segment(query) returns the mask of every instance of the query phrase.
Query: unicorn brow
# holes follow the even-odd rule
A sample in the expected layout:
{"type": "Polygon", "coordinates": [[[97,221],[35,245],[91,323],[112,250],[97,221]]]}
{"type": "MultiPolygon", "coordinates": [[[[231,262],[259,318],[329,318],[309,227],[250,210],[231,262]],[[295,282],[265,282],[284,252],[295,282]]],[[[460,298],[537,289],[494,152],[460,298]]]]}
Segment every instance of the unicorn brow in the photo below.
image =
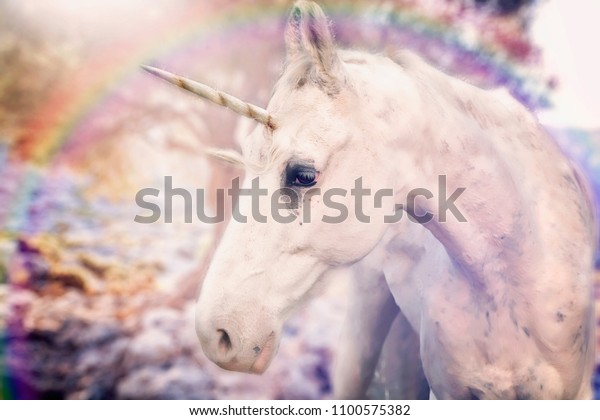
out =
{"type": "Polygon", "coordinates": [[[151,66],[141,65],[143,69],[156,76],[188,91],[207,99],[212,102],[230,109],[239,114],[253,119],[264,125],[273,131],[276,127],[276,125],[268,111],[262,108],[239,99],[229,94],[220,91],[203,84],[171,73],[151,66]]]}

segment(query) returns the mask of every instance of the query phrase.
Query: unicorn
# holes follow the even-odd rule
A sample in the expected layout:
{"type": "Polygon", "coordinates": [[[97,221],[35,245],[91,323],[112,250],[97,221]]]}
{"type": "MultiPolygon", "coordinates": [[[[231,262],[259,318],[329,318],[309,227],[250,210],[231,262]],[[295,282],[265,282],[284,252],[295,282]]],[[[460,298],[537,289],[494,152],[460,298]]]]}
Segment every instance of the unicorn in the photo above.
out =
{"type": "MultiPolygon", "coordinates": [[[[276,354],[285,320],[338,267],[350,267],[351,301],[332,375],[336,398],[363,398],[391,325],[406,332],[402,348],[417,347],[432,399],[583,399],[592,397],[591,381],[594,361],[593,257],[596,245],[594,212],[582,177],[528,110],[504,90],[483,90],[435,69],[409,50],[382,55],[336,48],[326,15],[315,2],[299,1],[294,5],[285,29],[286,63],[265,110],[207,86],[148,66],[151,73],[258,122],[241,146],[241,153],[234,150],[209,150],[209,154],[245,169],[244,188],[250,188],[255,179],[270,193],[283,188],[299,196],[297,208],[281,199],[288,216],[310,209],[311,222],[239,221],[231,219],[205,276],[197,304],[196,329],[205,356],[224,369],[261,374],[276,354]],[[392,224],[384,221],[413,190],[444,193],[438,181],[441,174],[447,179],[443,189],[463,191],[457,204],[463,217],[446,217],[427,194],[413,195],[412,205],[403,207],[406,216],[392,224]],[[314,189],[351,191],[359,177],[364,189],[392,191],[377,202],[366,200],[359,212],[352,194],[337,195],[336,203],[349,210],[342,223],[326,223],[327,216],[340,215],[314,189]]],[[[399,348],[394,357],[412,364],[415,357],[399,348]]],[[[239,199],[239,209],[250,215],[250,200],[239,199]]],[[[260,196],[260,206],[273,207],[273,200],[260,196]]]]}

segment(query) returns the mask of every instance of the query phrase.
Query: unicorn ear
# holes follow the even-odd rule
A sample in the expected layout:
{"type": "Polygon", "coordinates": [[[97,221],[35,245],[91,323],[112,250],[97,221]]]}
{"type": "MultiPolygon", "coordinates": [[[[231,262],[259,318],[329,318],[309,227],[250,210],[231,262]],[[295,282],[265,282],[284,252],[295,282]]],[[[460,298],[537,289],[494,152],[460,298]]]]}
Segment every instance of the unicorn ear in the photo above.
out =
{"type": "Polygon", "coordinates": [[[327,18],[322,10],[315,2],[300,0],[295,3],[288,20],[285,36],[288,63],[304,55],[309,57],[312,61],[318,73],[326,78],[330,78],[333,74],[334,68],[337,62],[337,57],[332,35],[327,18]]]}

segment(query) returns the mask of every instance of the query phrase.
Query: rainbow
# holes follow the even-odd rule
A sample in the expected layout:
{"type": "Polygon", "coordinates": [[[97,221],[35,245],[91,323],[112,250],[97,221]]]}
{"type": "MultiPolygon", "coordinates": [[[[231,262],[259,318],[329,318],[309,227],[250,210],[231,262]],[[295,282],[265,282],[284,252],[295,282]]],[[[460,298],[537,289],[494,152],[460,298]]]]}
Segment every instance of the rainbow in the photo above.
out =
{"type": "MultiPolygon", "coordinates": [[[[233,37],[241,28],[258,27],[269,24],[281,24],[286,11],[279,7],[254,6],[220,13],[216,19],[207,19],[200,7],[184,15],[179,22],[167,22],[143,35],[91,58],[84,66],[85,72],[75,73],[68,83],[58,87],[42,108],[30,118],[23,137],[17,144],[14,152],[18,157],[43,165],[50,163],[55,156],[60,155],[72,139],[77,127],[86,123],[86,117],[99,110],[114,91],[139,73],[139,64],[151,62],[167,62],[176,54],[185,54],[186,46],[200,42],[207,43],[214,42],[226,34],[233,37]]],[[[448,22],[439,22],[418,14],[416,10],[407,9],[389,16],[386,20],[375,14],[366,15],[359,4],[351,6],[338,6],[327,12],[335,19],[342,19],[351,24],[386,25],[409,32],[426,39],[439,41],[460,56],[476,57],[481,65],[489,72],[494,72],[497,80],[520,88],[528,80],[514,68],[518,64],[501,52],[499,47],[488,43],[475,46],[466,45],[448,22]]],[[[530,98],[525,91],[516,89],[518,95],[537,105],[545,105],[546,97],[530,98]]]]}
{"type": "MultiPolygon", "coordinates": [[[[255,6],[222,10],[217,16],[207,15],[204,9],[198,6],[186,11],[177,19],[163,23],[144,34],[130,39],[124,44],[115,46],[92,57],[62,85],[58,86],[39,110],[29,118],[22,136],[11,146],[9,156],[14,159],[31,163],[45,170],[65,160],[78,151],[82,154],[96,140],[83,135],[91,119],[104,110],[119,88],[142,78],[139,64],[144,63],[168,63],[189,53],[189,49],[196,45],[217,45],[223,37],[244,36],[267,25],[280,25],[283,30],[286,10],[279,6],[255,6]],[[77,142],[77,148],[71,147],[77,142]]],[[[489,44],[468,46],[448,21],[437,21],[422,15],[414,8],[407,8],[398,13],[384,16],[365,11],[367,3],[350,6],[335,6],[327,11],[333,19],[348,27],[359,25],[385,26],[410,35],[413,40],[438,44],[458,57],[480,67],[479,71],[491,75],[494,82],[511,86],[514,93],[524,101],[534,106],[547,105],[547,98],[543,95],[533,96],[524,88],[530,80],[522,74],[516,61],[508,59],[499,46],[489,44]]],[[[30,167],[21,174],[19,184],[23,187],[8,199],[9,215],[26,223],[28,200],[44,177],[30,167]]],[[[25,224],[3,220],[0,213],[0,229],[16,231],[25,224]]],[[[0,176],[7,176],[0,167],[0,176]]]]}

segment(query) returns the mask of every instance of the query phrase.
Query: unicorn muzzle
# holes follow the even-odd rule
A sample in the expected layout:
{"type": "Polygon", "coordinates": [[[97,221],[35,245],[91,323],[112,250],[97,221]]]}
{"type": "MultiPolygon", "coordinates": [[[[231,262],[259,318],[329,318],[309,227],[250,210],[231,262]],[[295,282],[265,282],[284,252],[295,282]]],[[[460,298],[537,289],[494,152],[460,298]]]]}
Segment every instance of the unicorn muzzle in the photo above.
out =
{"type": "Polygon", "coordinates": [[[223,369],[242,372],[261,374],[267,369],[277,349],[278,340],[277,335],[272,329],[264,328],[266,324],[257,323],[259,327],[242,329],[232,318],[223,317],[213,320],[205,320],[199,315],[196,321],[196,331],[205,355],[213,362],[223,369]]]}

